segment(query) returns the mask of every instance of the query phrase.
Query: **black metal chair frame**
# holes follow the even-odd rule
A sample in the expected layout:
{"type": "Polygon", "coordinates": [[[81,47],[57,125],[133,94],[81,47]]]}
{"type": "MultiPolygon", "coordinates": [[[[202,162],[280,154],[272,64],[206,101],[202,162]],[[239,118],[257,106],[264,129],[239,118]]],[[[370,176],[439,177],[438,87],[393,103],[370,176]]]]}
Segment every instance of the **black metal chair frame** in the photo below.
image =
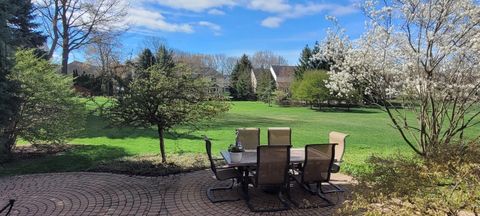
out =
{"type": "Polygon", "coordinates": [[[246,178],[251,182],[248,183],[252,183],[254,187],[258,188],[258,186],[279,187],[280,189],[277,194],[278,199],[279,199],[283,206],[283,207],[279,208],[261,209],[255,209],[250,201],[250,197],[248,191],[248,185],[246,191],[246,201],[247,205],[252,212],[269,212],[282,211],[290,209],[290,204],[282,196],[282,192],[286,192],[288,199],[290,199],[289,190],[289,185],[290,185],[288,172],[290,168],[290,150],[291,146],[257,146],[257,163],[256,170],[253,174],[254,180],[252,182],[250,178],[246,178]],[[260,150],[262,148],[287,148],[287,159],[284,172],[285,172],[284,183],[280,184],[258,184],[258,173],[263,171],[260,168],[261,159],[260,150]]]}
{"type": "MultiPolygon", "coordinates": [[[[224,202],[237,201],[241,199],[240,197],[236,198],[215,199],[213,195],[214,192],[217,191],[231,190],[235,184],[235,178],[231,178],[232,181],[231,184],[225,187],[209,187],[207,190],[207,198],[213,203],[224,202]]],[[[217,170],[231,169],[235,169],[233,168],[217,168],[214,161],[217,160],[222,160],[220,159],[216,159],[212,158],[211,151],[211,143],[207,136],[205,138],[207,154],[210,162],[212,172],[215,174],[215,178],[220,181],[229,180],[227,179],[221,179],[217,174],[217,170]]],[[[240,176],[237,178],[241,178],[241,174],[240,176]]]]}
{"type": "Polygon", "coordinates": [[[15,200],[14,199],[10,199],[7,205],[5,205],[1,210],[0,208],[0,213],[1,213],[8,209],[8,210],[5,215],[6,216],[8,216],[10,213],[12,209],[15,202],[15,200]]]}
{"type": "MultiPolygon", "coordinates": [[[[330,143],[326,144],[310,144],[305,146],[305,160],[303,166],[299,168],[300,170],[300,178],[302,179],[299,179],[293,175],[291,177],[308,192],[313,195],[316,195],[329,204],[321,207],[323,207],[335,205],[336,204],[326,197],[323,195],[328,193],[328,191],[324,191],[322,188],[322,183],[327,183],[331,185],[333,185],[329,182],[330,180],[331,172],[331,168],[334,162],[335,148],[336,143],[330,143]],[[322,181],[313,182],[316,186],[317,187],[313,190],[310,182],[304,182],[304,173],[302,170],[307,164],[308,166],[308,148],[316,145],[331,145],[332,147],[332,154],[327,175],[326,179],[322,181]]],[[[293,200],[290,201],[293,203],[298,207],[298,203],[293,200]]]]}

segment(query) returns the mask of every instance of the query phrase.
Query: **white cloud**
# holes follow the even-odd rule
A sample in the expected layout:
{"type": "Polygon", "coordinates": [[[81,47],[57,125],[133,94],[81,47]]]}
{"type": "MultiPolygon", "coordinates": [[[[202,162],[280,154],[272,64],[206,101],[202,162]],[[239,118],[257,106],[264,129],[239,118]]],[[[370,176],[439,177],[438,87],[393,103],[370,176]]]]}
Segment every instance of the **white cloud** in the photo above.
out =
{"type": "Polygon", "coordinates": [[[208,14],[213,15],[225,15],[225,12],[221,11],[223,10],[215,9],[210,9],[208,12],[208,14]]]}
{"type": "Polygon", "coordinates": [[[261,22],[261,25],[266,27],[273,28],[279,27],[280,25],[284,20],[284,18],[278,17],[269,17],[265,19],[261,22]]]}
{"type": "Polygon", "coordinates": [[[280,13],[276,15],[268,17],[261,22],[262,26],[270,28],[278,28],[284,20],[302,17],[317,14],[323,12],[337,16],[340,16],[358,12],[358,8],[352,5],[347,6],[332,4],[318,4],[311,3],[307,4],[298,4],[291,6],[291,8],[288,12],[280,13]]]}
{"type": "Polygon", "coordinates": [[[249,4],[248,2],[248,7],[252,9],[275,13],[285,12],[291,9],[291,7],[286,1],[282,0],[250,0],[249,4]]]}
{"type": "Polygon", "coordinates": [[[201,26],[206,27],[212,30],[213,31],[215,35],[220,35],[221,28],[222,27],[218,25],[207,21],[201,21],[197,23],[199,24],[197,25],[201,26]]]}
{"type": "Polygon", "coordinates": [[[222,28],[218,25],[207,21],[202,21],[198,22],[198,25],[207,27],[215,31],[220,31],[221,29],[222,28]]]}
{"type": "Polygon", "coordinates": [[[171,8],[196,12],[191,14],[207,13],[211,15],[224,15],[225,13],[221,8],[228,7],[243,7],[248,9],[266,12],[271,14],[261,21],[261,25],[268,28],[275,28],[280,27],[283,23],[289,19],[293,19],[320,13],[324,13],[336,16],[340,16],[358,12],[358,8],[352,3],[348,5],[343,5],[327,3],[298,3],[294,4],[294,1],[284,0],[138,0],[133,8],[129,10],[130,13],[127,19],[134,26],[147,28],[150,30],[159,30],[171,32],[179,32],[190,33],[194,32],[194,26],[201,26],[210,28],[215,34],[219,34],[221,27],[216,24],[203,21],[195,21],[188,23],[176,23],[170,22],[164,17],[172,14],[175,16],[178,11],[162,11],[150,9],[160,5],[171,8]]]}
{"type": "Polygon", "coordinates": [[[236,1],[234,0],[149,0],[150,2],[154,2],[159,4],[165,6],[177,9],[181,9],[198,12],[201,12],[206,10],[212,8],[227,6],[232,6],[236,5],[236,1]]]}
{"type": "Polygon", "coordinates": [[[132,8],[128,10],[128,15],[125,22],[134,27],[142,27],[147,28],[151,30],[158,30],[170,32],[177,32],[192,33],[194,32],[193,27],[189,24],[184,24],[170,23],[166,21],[164,16],[160,13],[156,11],[152,11],[142,8],[132,8]]]}

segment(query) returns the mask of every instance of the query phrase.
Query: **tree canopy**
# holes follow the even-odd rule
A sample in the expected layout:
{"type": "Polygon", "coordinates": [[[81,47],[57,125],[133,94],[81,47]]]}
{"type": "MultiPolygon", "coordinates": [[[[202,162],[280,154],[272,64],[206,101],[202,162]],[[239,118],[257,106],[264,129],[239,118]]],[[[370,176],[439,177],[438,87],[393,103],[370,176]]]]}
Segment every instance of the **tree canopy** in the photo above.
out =
{"type": "Polygon", "coordinates": [[[171,64],[171,52],[164,52],[165,56],[158,55],[161,60],[143,72],[145,76],[137,76],[130,82],[125,90],[120,93],[110,111],[111,119],[117,124],[134,126],[139,127],[147,127],[156,126],[160,143],[160,150],[162,157],[162,161],[166,162],[166,156],[164,140],[165,133],[178,126],[185,125],[196,126],[201,120],[208,119],[220,113],[228,110],[228,104],[223,102],[221,98],[216,98],[208,92],[210,85],[206,80],[202,79],[191,73],[187,67],[183,65],[177,65],[171,64]]]}
{"type": "Polygon", "coordinates": [[[32,3],[28,0],[21,0],[19,1],[11,0],[0,1],[0,114],[0,160],[6,155],[8,156],[12,147],[15,145],[16,138],[13,130],[15,126],[13,119],[18,115],[20,99],[18,93],[20,86],[18,82],[7,78],[12,71],[14,63],[12,61],[14,53],[17,48],[36,48],[44,42],[45,38],[38,32],[32,29],[36,26],[32,12],[32,3]]]}
{"type": "Polygon", "coordinates": [[[326,86],[327,81],[329,76],[326,71],[318,70],[309,70],[303,75],[303,79],[299,80],[295,80],[292,86],[292,95],[294,99],[305,101],[313,105],[318,105],[319,107],[322,102],[329,99],[330,95],[330,90],[326,86]]]}
{"type": "Polygon", "coordinates": [[[16,137],[20,136],[24,139],[32,143],[61,143],[76,133],[83,128],[85,119],[85,107],[72,88],[72,77],[59,74],[55,65],[44,59],[39,58],[35,55],[34,50],[24,50],[16,52],[15,65],[13,72],[9,75],[9,79],[19,83],[21,87],[17,95],[20,99],[19,108],[19,114],[13,118],[14,126],[13,131],[16,137]]]}

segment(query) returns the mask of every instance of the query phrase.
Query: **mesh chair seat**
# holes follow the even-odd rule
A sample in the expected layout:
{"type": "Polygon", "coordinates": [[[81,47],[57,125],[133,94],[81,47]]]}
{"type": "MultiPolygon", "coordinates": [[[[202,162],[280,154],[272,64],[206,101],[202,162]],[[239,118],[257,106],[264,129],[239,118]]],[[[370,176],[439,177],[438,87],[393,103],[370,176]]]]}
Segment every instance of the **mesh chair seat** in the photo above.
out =
{"type": "Polygon", "coordinates": [[[290,146],[257,146],[257,163],[256,170],[253,175],[249,177],[250,181],[255,187],[266,186],[270,187],[271,186],[277,187],[280,189],[277,195],[283,206],[282,208],[258,209],[254,208],[250,200],[248,193],[248,187],[246,191],[247,197],[247,204],[251,211],[257,212],[262,211],[262,212],[288,210],[290,205],[282,198],[282,193],[284,192],[288,193],[288,189],[289,181],[288,175],[290,160],[290,146]]]}
{"type": "MultiPolygon", "coordinates": [[[[317,195],[328,203],[328,206],[334,204],[330,200],[323,196],[324,192],[321,187],[323,183],[329,182],[331,172],[334,159],[335,151],[335,144],[311,144],[305,146],[305,161],[302,167],[297,170],[298,171],[291,172],[292,177],[309,192],[317,195]],[[316,189],[312,188],[311,184],[316,184],[316,189]]],[[[293,203],[298,206],[299,204],[292,200],[293,203]]]]}
{"type": "Polygon", "coordinates": [[[233,168],[228,168],[224,169],[217,169],[217,171],[216,176],[218,180],[225,180],[234,178],[238,178],[242,176],[240,172],[237,170],[233,168]]]}

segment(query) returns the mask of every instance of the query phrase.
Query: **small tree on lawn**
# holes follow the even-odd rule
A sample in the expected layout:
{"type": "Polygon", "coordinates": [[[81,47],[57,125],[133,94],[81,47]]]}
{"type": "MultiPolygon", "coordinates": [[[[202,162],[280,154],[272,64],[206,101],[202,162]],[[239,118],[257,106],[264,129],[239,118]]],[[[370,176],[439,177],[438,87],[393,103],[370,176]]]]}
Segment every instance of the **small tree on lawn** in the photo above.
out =
{"type": "Polygon", "coordinates": [[[294,99],[306,101],[311,105],[317,105],[320,110],[322,102],[329,99],[330,95],[330,90],[326,87],[326,83],[328,80],[328,76],[327,72],[323,71],[308,71],[303,75],[303,79],[299,80],[295,80],[292,86],[292,95],[294,99]]]}
{"type": "MultiPolygon", "coordinates": [[[[20,137],[32,143],[61,143],[83,128],[84,124],[85,106],[79,100],[72,87],[72,77],[59,74],[55,65],[46,60],[37,57],[34,50],[18,51],[16,54],[14,71],[9,75],[9,79],[19,83],[21,87],[17,95],[20,99],[19,112],[12,120],[14,124],[13,133],[15,138],[20,137]]],[[[15,146],[10,146],[10,149],[15,146]]]]}
{"type": "Polygon", "coordinates": [[[257,86],[257,91],[258,99],[259,99],[264,102],[269,104],[270,107],[273,99],[276,88],[275,81],[271,74],[269,70],[264,70],[259,76],[257,86]]]}
{"type": "Polygon", "coordinates": [[[156,64],[144,72],[145,76],[139,76],[134,78],[128,86],[125,91],[120,94],[110,110],[111,116],[115,123],[138,127],[147,127],[156,126],[159,138],[161,156],[164,163],[166,160],[164,138],[165,132],[179,125],[194,125],[202,120],[208,119],[228,110],[228,104],[216,99],[208,93],[209,85],[206,81],[198,78],[191,73],[185,66],[181,65],[170,67],[156,64]]]}

